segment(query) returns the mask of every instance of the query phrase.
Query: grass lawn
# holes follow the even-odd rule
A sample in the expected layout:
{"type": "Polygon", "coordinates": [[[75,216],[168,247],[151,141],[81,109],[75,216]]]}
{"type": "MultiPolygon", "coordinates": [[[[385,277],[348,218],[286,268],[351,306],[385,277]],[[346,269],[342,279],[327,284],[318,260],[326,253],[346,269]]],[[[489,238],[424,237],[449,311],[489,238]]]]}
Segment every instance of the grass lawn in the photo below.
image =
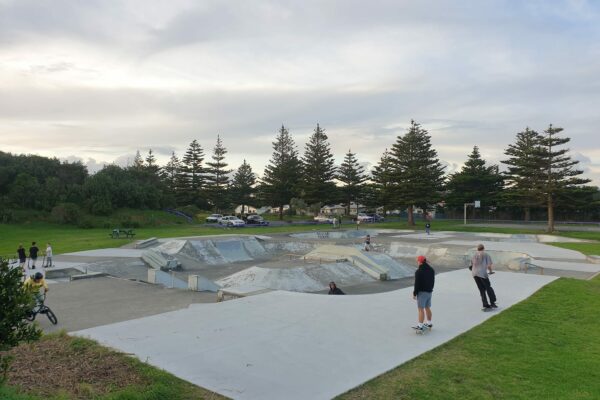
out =
{"type": "MultiPolygon", "coordinates": [[[[0,256],[14,256],[19,243],[23,243],[24,247],[28,249],[32,241],[36,241],[43,252],[48,241],[52,244],[55,254],[102,248],[118,247],[134,241],[130,239],[113,239],[109,237],[110,228],[98,228],[86,229],[63,225],[42,222],[23,224],[0,224],[0,256]]],[[[332,225],[288,225],[273,227],[248,227],[240,229],[230,228],[214,228],[196,224],[178,223],[165,223],[156,227],[135,228],[135,240],[153,237],[163,238],[168,237],[214,235],[239,233],[244,234],[256,234],[287,233],[316,230],[330,230],[332,225]]],[[[449,230],[467,232],[488,232],[514,234],[518,233],[541,234],[541,230],[487,227],[474,225],[465,226],[459,221],[433,221],[432,226],[433,231],[449,230]]],[[[424,221],[417,221],[416,226],[410,227],[405,221],[360,225],[360,229],[378,228],[397,229],[411,229],[424,230],[424,221]]],[[[563,247],[581,251],[587,254],[600,254],[600,247],[595,244],[558,244],[563,247]]],[[[562,236],[600,241],[600,232],[560,232],[562,236]]],[[[174,217],[159,211],[153,212],[152,217],[159,221],[167,222],[174,217]]],[[[344,223],[342,229],[355,229],[355,225],[344,223]]]]}
{"type": "Polygon", "coordinates": [[[203,399],[212,400],[226,398],[193,385],[159,369],[153,367],[127,355],[106,348],[91,340],[71,336],[61,333],[44,336],[40,341],[29,344],[24,344],[10,351],[15,357],[8,378],[8,386],[0,389],[0,398],[8,400],[70,400],[74,399],[107,400],[156,400],[160,399],[189,400],[203,399]]]}
{"type": "Polygon", "coordinates": [[[561,278],[545,287],[528,299],[507,310],[449,342],[339,397],[344,400],[368,399],[600,399],[600,320],[597,313],[600,308],[600,278],[590,281],[561,278]]]}

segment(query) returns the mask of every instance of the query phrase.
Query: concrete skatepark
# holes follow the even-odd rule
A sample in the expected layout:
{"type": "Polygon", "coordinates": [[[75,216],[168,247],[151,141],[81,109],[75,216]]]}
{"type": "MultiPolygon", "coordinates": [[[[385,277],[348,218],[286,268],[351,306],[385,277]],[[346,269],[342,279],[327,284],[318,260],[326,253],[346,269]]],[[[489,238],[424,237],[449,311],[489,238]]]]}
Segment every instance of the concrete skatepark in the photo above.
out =
{"type": "MultiPolygon", "coordinates": [[[[59,327],[134,355],[191,382],[229,397],[244,399],[293,398],[331,398],[443,343],[491,317],[495,313],[482,313],[477,290],[465,265],[476,244],[484,243],[500,272],[492,276],[501,311],[526,298],[559,275],[586,279],[600,272],[600,264],[596,258],[544,244],[558,239],[554,236],[443,232],[424,233],[411,231],[373,229],[360,231],[317,231],[291,235],[253,236],[240,235],[167,239],[159,240],[148,249],[107,249],[56,256],[57,269],[49,271],[49,280],[53,282],[49,303],[59,315],[59,327]],[[416,320],[415,302],[410,298],[415,255],[425,254],[438,274],[433,302],[434,330],[427,335],[415,335],[410,328],[416,320]],[[142,260],[147,251],[157,252],[165,259],[178,259],[180,270],[165,273],[169,279],[153,284],[144,283],[157,271],[142,260]],[[189,290],[190,276],[215,285],[211,290],[224,290],[242,298],[218,303],[215,292],[189,290]],[[329,280],[334,280],[351,296],[322,296],[329,280]],[[362,243],[367,232],[372,236],[374,251],[364,253],[362,243]],[[67,282],[71,275],[98,276],[111,275],[67,282]],[[74,297],[90,292],[90,300],[76,304],[74,297]],[[333,359],[337,368],[330,368],[333,359]]],[[[50,326],[43,320],[39,323],[45,328],[50,326]]]]}

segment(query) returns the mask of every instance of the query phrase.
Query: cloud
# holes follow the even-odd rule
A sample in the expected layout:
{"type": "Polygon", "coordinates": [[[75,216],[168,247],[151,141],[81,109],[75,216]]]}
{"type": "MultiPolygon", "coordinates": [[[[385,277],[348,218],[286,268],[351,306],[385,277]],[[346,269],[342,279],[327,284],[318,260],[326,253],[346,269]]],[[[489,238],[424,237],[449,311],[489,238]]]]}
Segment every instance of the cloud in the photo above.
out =
{"type": "MultiPolygon", "coordinates": [[[[144,154],[151,148],[163,164],[174,150],[180,157],[193,139],[198,139],[208,156],[219,133],[228,149],[228,163],[235,168],[246,158],[260,175],[272,152],[271,144],[282,122],[289,128],[301,152],[317,122],[326,129],[338,164],[349,147],[365,165],[376,165],[384,149],[389,148],[414,119],[432,134],[432,143],[450,170],[459,169],[475,144],[489,163],[498,163],[517,132],[528,126],[541,131],[550,123],[564,127],[574,153],[582,155],[582,165],[600,165],[600,136],[594,131],[600,120],[595,105],[600,103],[600,20],[598,3],[582,1],[528,2],[495,1],[467,5],[448,0],[416,2],[376,1],[368,9],[359,1],[232,1],[108,2],[97,0],[76,3],[60,0],[49,2],[0,0],[0,148],[15,152],[33,152],[64,157],[74,154],[90,162],[90,169],[106,161],[126,165],[138,149],[144,154]]],[[[599,170],[586,166],[586,173],[600,184],[599,170]]]]}

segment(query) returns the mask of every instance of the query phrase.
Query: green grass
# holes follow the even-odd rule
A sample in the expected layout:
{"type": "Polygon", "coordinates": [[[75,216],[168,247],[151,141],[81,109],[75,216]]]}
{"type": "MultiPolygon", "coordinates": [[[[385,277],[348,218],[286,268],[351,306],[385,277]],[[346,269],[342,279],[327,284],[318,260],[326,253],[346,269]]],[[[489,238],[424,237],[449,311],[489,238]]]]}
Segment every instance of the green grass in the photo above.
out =
{"type": "MultiPolygon", "coordinates": [[[[55,254],[94,249],[117,247],[134,241],[130,239],[113,239],[108,236],[113,227],[120,227],[116,224],[108,225],[112,228],[102,228],[84,229],[66,225],[62,225],[43,222],[34,222],[25,224],[0,224],[0,255],[11,256],[15,255],[19,242],[27,249],[32,241],[36,241],[43,252],[46,242],[52,243],[55,254]]],[[[237,233],[244,234],[256,234],[289,233],[316,230],[326,230],[331,229],[331,225],[288,225],[276,227],[248,227],[241,229],[221,229],[194,224],[182,223],[183,220],[160,211],[145,211],[136,218],[152,219],[158,226],[135,228],[136,240],[154,237],[162,238],[171,237],[231,234],[237,233]]],[[[482,232],[505,233],[509,234],[520,233],[541,234],[542,230],[486,227],[474,225],[463,226],[459,221],[433,221],[432,226],[433,231],[448,230],[466,232],[482,232]]],[[[405,221],[360,225],[360,229],[377,228],[424,230],[424,221],[418,221],[414,227],[410,227],[405,221]]],[[[600,240],[600,232],[562,232],[562,236],[593,240],[600,240]]],[[[579,247],[587,254],[600,254],[593,244],[579,247]]],[[[355,225],[348,222],[342,225],[342,229],[355,229],[355,225]]],[[[562,247],[577,249],[577,244],[557,244],[562,247]]],[[[124,218],[127,214],[121,212],[120,216],[124,218]]]]}
{"type": "Polygon", "coordinates": [[[526,301],[520,303],[449,342],[339,397],[344,400],[368,399],[598,399],[600,395],[600,320],[597,313],[600,308],[600,279],[586,281],[562,278],[543,288],[526,301]]]}
{"type": "Polygon", "coordinates": [[[600,255],[600,242],[598,243],[553,243],[555,246],[567,249],[578,251],[584,254],[589,255],[600,255]]]}

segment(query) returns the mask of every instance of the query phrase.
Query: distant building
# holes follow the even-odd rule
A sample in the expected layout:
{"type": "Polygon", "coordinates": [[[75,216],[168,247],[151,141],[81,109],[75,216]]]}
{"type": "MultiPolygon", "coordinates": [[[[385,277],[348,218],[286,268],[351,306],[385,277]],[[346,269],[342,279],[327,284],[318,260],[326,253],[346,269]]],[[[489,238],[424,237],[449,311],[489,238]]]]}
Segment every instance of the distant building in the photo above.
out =
{"type": "Polygon", "coordinates": [[[247,205],[244,205],[244,210],[242,210],[242,205],[238,205],[234,210],[235,214],[249,214],[256,213],[257,211],[257,209],[255,207],[247,205]]]}
{"type": "Polygon", "coordinates": [[[345,207],[342,205],[339,204],[335,205],[329,205],[323,206],[320,210],[320,214],[325,215],[345,215],[346,211],[345,207]]]}

